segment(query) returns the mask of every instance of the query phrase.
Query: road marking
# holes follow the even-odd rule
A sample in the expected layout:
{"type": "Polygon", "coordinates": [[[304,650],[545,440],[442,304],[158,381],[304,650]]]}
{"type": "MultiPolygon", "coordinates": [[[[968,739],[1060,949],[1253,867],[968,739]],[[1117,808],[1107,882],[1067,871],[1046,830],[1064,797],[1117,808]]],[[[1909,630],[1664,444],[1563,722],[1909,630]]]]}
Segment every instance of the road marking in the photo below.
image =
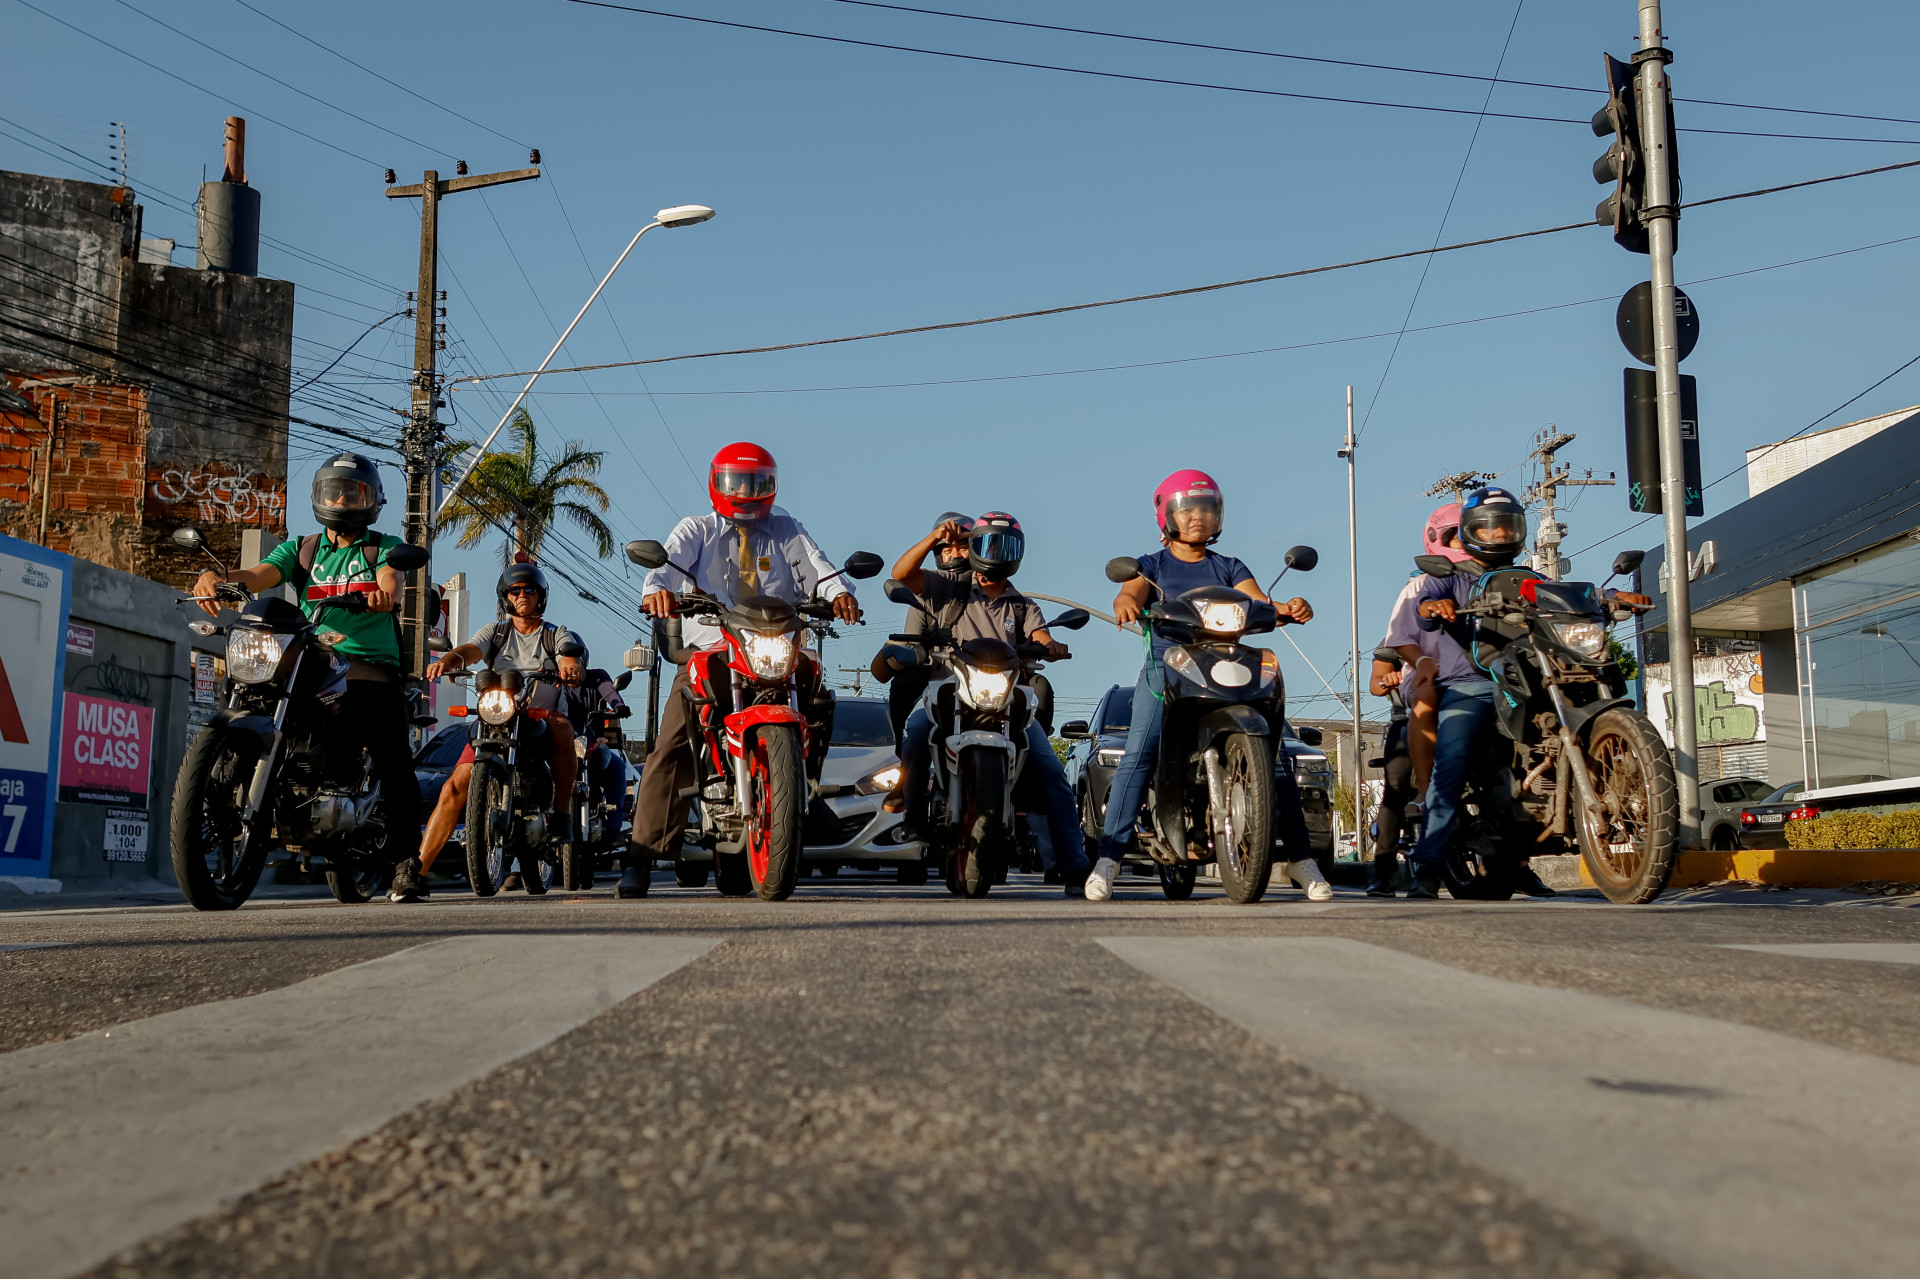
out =
{"type": "Polygon", "coordinates": [[[81,1271],[158,1232],[204,1214],[289,1168],[374,1131],[397,1114],[533,1051],[708,952],[718,940],[693,937],[499,934],[446,938],[263,994],[184,1009],[0,1056],[0,1247],[0,1278],[49,1279],[81,1271]]]}
{"type": "Polygon", "coordinates": [[[1709,1279],[1847,1279],[1913,1275],[1920,1138],[1920,1068],[1748,1027],[1579,992],[1503,981],[1345,938],[1115,938],[1100,941],[1123,961],[1185,993],[1330,1079],[1362,1093],[1458,1153],[1556,1207],[1577,1214],[1709,1279]]]}
{"type": "Polygon", "coordinates": [[[1723,948],[1814,959],[1863,961],[1920,966],[1920,943],[1902,942],[1831,942],[1827,943],[1727,944],[1723,948]]]}

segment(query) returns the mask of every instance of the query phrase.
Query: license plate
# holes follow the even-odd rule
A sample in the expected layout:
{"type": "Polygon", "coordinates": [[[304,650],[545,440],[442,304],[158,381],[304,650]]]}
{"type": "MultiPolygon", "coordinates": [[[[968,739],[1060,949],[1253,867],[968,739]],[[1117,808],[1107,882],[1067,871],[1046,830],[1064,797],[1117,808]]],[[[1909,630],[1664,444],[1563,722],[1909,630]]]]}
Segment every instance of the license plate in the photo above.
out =
{"type": "Polygon", "coordinates": [[[1758,816],[1757,820],[1759,824],[1783,824],[1784,820],[1784,814],[1764,814],[1758,816]]]}

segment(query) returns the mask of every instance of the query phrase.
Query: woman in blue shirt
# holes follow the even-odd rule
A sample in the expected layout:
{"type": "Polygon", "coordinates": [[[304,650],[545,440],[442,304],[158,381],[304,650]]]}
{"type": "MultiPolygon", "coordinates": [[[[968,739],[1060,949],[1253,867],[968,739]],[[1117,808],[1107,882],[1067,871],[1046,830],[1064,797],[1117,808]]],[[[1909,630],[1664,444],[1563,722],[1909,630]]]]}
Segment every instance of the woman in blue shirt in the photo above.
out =
{"type": "MultiPolygon", "coordinates": [[[[1114,603],[1115,619],[1121,626],[1138,621],[1155,587],[1168,599],[1201,585],[1225,585],[1263,602],[1269,600],[1243,561],[1209,550],[1222,532],[1224,501],[1218,484],[1203,471],[1181,470],[1168,477],[1156,490],[1154,503],[1163,549],[1140,559],[1141,577],[1123,585],[1114,603]]],[[[1112,782],[1097,859],[1084,893],[1089,900],[1109,899],[1157,759],[1162,725],[1163,658],[1169,642],[1156,633],[1136,688],[1126,750],[1112,782]]],[[[1307,848],[1304,816],[1289,772],[1276,775],[1275,801],[1280,833],[1290,853],[1303,854],[1307,848]]],[[[1283,872],[1306,888],[1310,900],[1328,900],[1333,894],[1313,859],[1302,856],[1286,864],[1283,872]]],[[[1279,624],[1308,622],[1314,611],[1302,597],[1276,604],[1279,624]]]]}

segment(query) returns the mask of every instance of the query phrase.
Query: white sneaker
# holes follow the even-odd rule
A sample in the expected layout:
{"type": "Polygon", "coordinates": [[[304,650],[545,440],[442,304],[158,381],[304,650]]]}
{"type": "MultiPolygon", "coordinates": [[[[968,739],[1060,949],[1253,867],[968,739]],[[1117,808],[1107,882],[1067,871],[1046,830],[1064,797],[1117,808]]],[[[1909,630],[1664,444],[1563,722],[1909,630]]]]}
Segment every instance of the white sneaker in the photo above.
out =
{"type": "Polygon", "coordinates": [[[1332,900],[1334,894],[1333,889],[1322,873],[1316,861],[1312,858],[1286,863],[1284,869],[1287,876],[1305,890],[1309,901],[1319,902],[1332,900]]]}
{"type": "Polygon", "coordinates": [[[1115,859],[1103,857],[1098,860],[1087,878],[1084,889],[1084,899],[1091,901],[1108,901],[1112,895],[1114,882],[1120,871],[1119,863],[1115,859]]]}

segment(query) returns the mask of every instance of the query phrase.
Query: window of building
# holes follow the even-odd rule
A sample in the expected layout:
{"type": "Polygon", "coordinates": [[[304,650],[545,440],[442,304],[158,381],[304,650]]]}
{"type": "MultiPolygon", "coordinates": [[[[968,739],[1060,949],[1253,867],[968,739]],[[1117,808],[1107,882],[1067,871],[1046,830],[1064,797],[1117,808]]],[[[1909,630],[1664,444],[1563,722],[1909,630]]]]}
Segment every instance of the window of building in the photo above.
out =
{"type": "Polygon", "coordinates": [[[1797,656],[1800,664],[1803,741],[1811,785],[1817,789],[1920,774],[1920,546],[1904,538],[1885,549],[1847,560],[1815,578],[1800,583],[1795,590],[1797,656]]]}

